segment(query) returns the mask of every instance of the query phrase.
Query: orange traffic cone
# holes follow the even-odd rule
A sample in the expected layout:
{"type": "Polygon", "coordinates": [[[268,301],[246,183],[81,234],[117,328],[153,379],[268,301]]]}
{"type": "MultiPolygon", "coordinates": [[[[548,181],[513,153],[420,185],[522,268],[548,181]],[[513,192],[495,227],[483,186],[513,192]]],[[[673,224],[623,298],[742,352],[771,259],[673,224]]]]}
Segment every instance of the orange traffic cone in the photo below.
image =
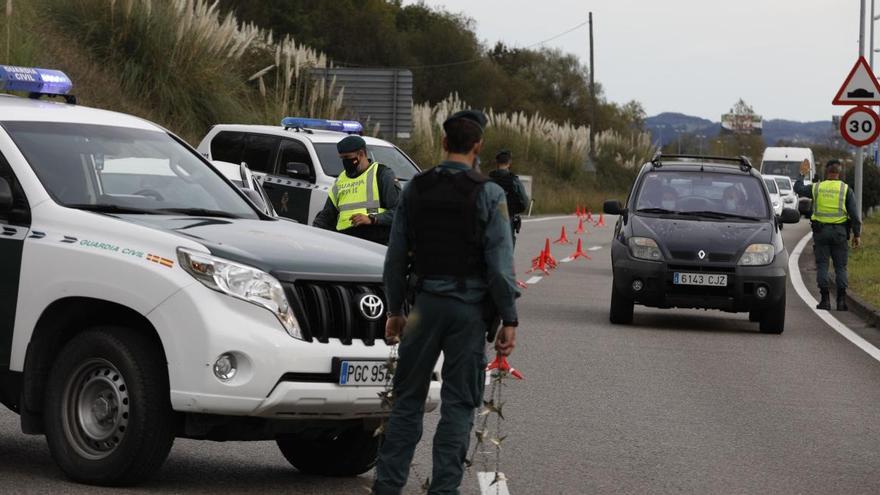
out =
{"type": "Polygon", "coordinates": [[[583,258],[590,260],[593,258],[585,252],[584,252],[582,244],[582,239],[579,238],[577,245],[576,250],[571,256],[571,261],[582,257],[583,258]]]}
{"type": "Polygon", "coordinates": [[[532,260],[532,268],[525,273],[531,273],[537,271],[542,271],[545,275],[549,275],[547,268],[547,262],[546,253],[543,249],[537,257],[532,260]]]}
{"type": "Polygon", "coordinates": [[[573,232],[576,234],[582,234],[586,233],[586,231],[584,225],[583,218],[581,218],[580,220],[579,218],[579,223],[577,229],[573,232]]]}
{"type": "Polygon", "coordinates": [[[600,212],[599,221],[594,225],[597,227],[605,227],[606,225],[604,220],[604,216],[603,212],[600,212]]]}
{"type": "Polygon", "coordinates": [[[545,241],[544,256],[545,262],[548,268],[553,269],[557,268],[558,264],[557,260],[552,256],[550,248],[550,241],[548,237],[545,241]]]}
{"type": "Polygon", "coordinates": [[[556,240],[555,239],[554,243],[561,244],[570,244],[571,242],[567,237],[565,226],[562,226],[561,233],[560,237],[556,240]]]}
{"type": "Polygon", "coordinates": [[[593,218],[591,209],[586,210],[588,211],[586,218],[587,221],[589,222],[593,222],[594,219],[593,218]]]}
{"type": "Polygon", "coordinates": [[[574,214],[574,216],[579,217],[581,216],[580,204],[577,204],[576,207],[574,214]]]}

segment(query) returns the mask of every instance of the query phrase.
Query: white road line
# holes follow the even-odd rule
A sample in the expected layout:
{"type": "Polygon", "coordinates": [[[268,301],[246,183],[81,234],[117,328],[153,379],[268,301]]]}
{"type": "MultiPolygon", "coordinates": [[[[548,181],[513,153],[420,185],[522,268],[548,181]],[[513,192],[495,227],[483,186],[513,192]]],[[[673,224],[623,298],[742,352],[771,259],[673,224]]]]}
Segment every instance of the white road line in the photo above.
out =
{"type": "Polygon", "coordinates": [[[542,277],[538,276],[533,276],[526,281],[526,284],[537,284],[541,279],[542,281],[542,277]]]}
{"type": "Polygon", "coordinates": [[[552,220],[567,219],[571,218],[576,221],[578,219],[573,215],[567,215],[563,216],[544,217],[536,218],[529,218],[523,219],[523,223],[537,222],[552,221],[552,220]]]}
{"type": "Polygon", "coordinates": [[[880,350],[876,347],[854,332],[832,315],[829,311],[820,310],[814,309],[818,303],[804,284],[798,263],[800,257],[806,244],[812,237],[812,233],[809,233],[799,241],[791,255],[789,261],[789,271],[792,283],[796,291],[801,298],[813,312],[833,329],[876,360],[880,361],[880,350]]]}
{"type": "Polygon", "coordinates": [[[589,251],[597,251],[602,249],[602,246],[593,246],[587,249],[589,251]]]}
{"type": "Polygon", "coordinates": [[[567,263],[572,261],[573,259],[573,257],[567,257],[560,260],[561,263],[567,263]]]}
{"type": "Polygon", "coordinates": [[[481,495],[510,495],[506,481],[501,481],[493,485],[493,481],[495,480],[496,474],[495,472],[478,472],[478,479],[480,487],[480,491],[481,495]]]}

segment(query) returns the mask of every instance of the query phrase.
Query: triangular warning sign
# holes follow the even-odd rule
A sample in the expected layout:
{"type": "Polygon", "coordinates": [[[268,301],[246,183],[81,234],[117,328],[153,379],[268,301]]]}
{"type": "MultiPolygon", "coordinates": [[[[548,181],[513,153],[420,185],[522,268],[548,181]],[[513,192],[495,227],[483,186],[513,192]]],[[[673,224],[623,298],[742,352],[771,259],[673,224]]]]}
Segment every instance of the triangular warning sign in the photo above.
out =
{"type": "Polygon", "coordinates": [[[860,56],[832,102],[835,105],[876,105],[880,104],[880,85],[874,76],[865,58],[860,56]]]}

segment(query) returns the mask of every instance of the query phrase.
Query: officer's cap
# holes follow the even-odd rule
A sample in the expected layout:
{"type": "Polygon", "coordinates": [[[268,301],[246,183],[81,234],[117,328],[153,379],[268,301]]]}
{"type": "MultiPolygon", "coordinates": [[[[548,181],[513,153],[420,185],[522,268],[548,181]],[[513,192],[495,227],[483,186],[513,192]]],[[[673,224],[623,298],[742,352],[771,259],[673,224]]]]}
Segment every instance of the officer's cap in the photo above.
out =
{"type": "Polygon", "coordinates": [[[512,158],[512,154],[510,150],[503,149],[498,152],[495,157],[497,163],[508,163],[512,158]]]}
{"type": "Polygon", "coordinates": [[[460,119],[464,119],[476,123],[482,132],[484,130],[488,122],[486,115],[480,111],[471,109],[457,112],[444,121],[443,126],[444,130],[447,130],[447,126],[452,122],[460,119]]]}
{"type": "Polygon", "coordinates": [[[354,135],[346,137],[337,143],[337,149],[340,154],[357,152],[358,151],[366,148],[366,142],[362,137],[354,135]]]}

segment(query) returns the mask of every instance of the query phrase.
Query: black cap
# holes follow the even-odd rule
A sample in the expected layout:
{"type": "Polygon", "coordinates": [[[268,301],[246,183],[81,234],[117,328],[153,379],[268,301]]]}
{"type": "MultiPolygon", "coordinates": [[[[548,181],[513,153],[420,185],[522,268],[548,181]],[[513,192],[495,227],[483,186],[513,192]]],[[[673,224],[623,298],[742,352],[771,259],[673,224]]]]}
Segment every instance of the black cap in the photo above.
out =
{"type": "Polygon", "coordinates": [[[509,162],[512,158],[512,154],[509,150],[503,149],[498,152],[495,157],[497,163],[505,163],[509,162]]]}
{"type": "Polygon", "coordinates": [[[364,139],[359,136],[352,135],[346,137],[337,143],[337,149],[339,154],[348,153],[353,153],[366,148],[366,143],[364,139]]]}
{"type": "Polygon", "coordinates": [[[455,113],[445,120],[443,124],[444,131],[446,129],[448,124],[453,121],[460,119],[465,119],[473,122],[477,124],[481,131],[484,130],[489,120],[483,112],[471,109],[469,110],[463,110],[455,113]]]}

